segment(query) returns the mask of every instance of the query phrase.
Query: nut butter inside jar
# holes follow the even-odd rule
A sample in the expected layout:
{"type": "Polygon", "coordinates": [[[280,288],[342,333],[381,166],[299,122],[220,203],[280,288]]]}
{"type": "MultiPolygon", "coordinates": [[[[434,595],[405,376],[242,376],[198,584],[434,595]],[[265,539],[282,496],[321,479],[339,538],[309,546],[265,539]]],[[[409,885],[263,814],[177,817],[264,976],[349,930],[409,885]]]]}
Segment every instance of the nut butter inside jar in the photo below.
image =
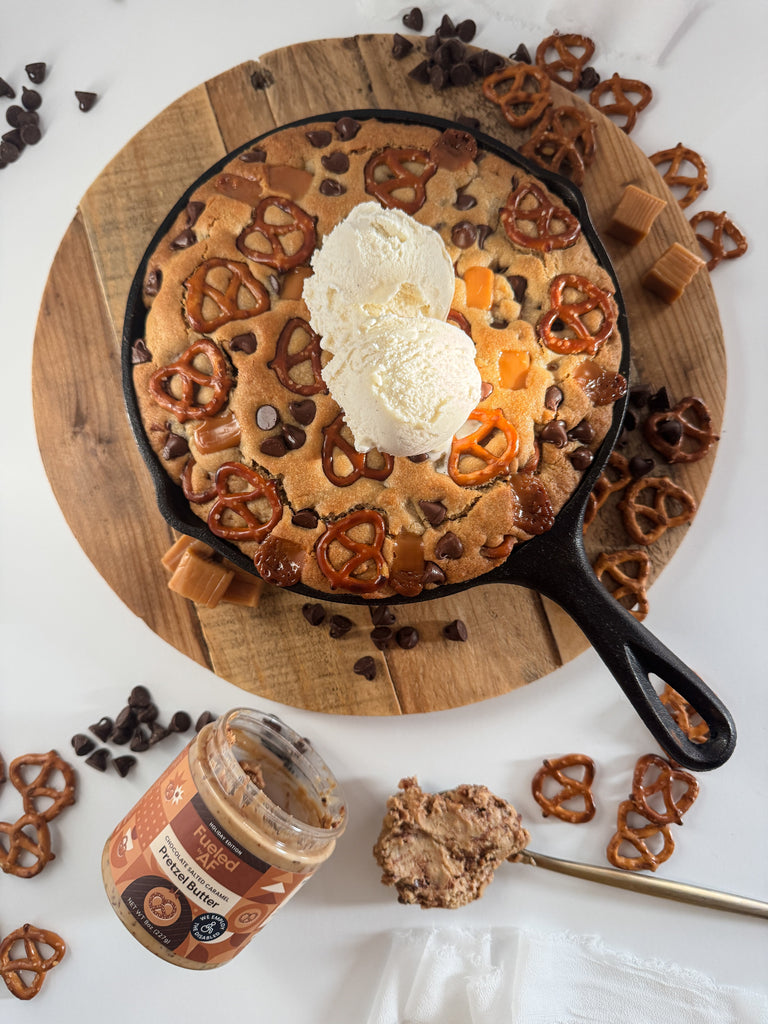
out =
{"type": "Polygon", "coordinates": [[[103,847],[102,870],[107,895],[120,920],[147,949],[169,962],[192,969],[211,969],[229,961],[332,853],[346,823],[346,808],[336,780],[310,744],[272,714],[236,708],[203,728],[119,824],[103,847]]]}

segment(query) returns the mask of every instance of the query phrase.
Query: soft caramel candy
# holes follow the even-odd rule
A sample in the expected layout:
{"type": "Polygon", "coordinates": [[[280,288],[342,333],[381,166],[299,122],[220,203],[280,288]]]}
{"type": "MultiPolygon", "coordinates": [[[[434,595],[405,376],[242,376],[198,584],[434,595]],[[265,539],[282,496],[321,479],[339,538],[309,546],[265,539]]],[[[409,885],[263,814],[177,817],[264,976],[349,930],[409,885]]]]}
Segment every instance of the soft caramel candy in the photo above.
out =
{"type": "Polygon", "coordinates": [[[203,421],[194,431],[194,440],[199,453],[208,454],[221,451],[239,444],[241,436],[241,430],[239,422],[230,409],[220,415],[203,421]]]}
{"type": "Polygon", "coordinates": [[[186,551],[192,549],[204,557],[211,557],[213,554],[213,549],[201,541],[187,535],[181,535],[161,558],[161,563],[168,571],[173,572],[177,569],[182,557],[186,551]]]}
{"type": "Polygon", "coordinates": [[[464,279],[466,290],[466,300],[467,306],[487,310],[491,308],[493,297],[494,275],[490,267],[478,266],[472,266],[467,269],[464,275],[464,279]]]}
{"type": "Polygon", "coordinates": [[[286,300],[296,300],[301,299],[303,290],[303,284],[307,277],[311,276],[312,272],[311,268],[306,266],[299,266],[288,271],[285,275],[282,282],[280,294],[280,298],[286,300]]]}
{"type": "Polygon", "coordinates": [[[505,350],[499,354],[499,374],[501,385],[506,388],[513,390],[525,389],[528,373],[530,368],[531,358],[528,352],[512,350],[505,350]]]}
{"type": "Polygon", "coordinates": [[[188,548],[183,554],[176,569],[168,582],[169,589],[197,604],[211,608],[215,608],[223,598],[234,576],[234,571],[226,567],[223,563],[210,560],[192,548],[188,548]]]}
{"type": "Polygon", "coordinates": [[[636,245],[648,235],[655,219],[666,205],[666,201],[657,197],[634,185],[629,184],[626,188],[606,229],[608,234],[630,245],[636,245]]]}
{"type": "Polygon", "coordinates": [[[642,283],[645,288],[656,294],[669,304],[679,299],[699,269],[705,265],[705,261],[675,241],[659,258],[643,278],[642,283]]]}
{"type": "Polygon", "coordinates": [[[222,598],[223,602],[249,607],[256,607],[259,603],[265,584],[264,580],[234,568],[234,574],[222,598]]]}

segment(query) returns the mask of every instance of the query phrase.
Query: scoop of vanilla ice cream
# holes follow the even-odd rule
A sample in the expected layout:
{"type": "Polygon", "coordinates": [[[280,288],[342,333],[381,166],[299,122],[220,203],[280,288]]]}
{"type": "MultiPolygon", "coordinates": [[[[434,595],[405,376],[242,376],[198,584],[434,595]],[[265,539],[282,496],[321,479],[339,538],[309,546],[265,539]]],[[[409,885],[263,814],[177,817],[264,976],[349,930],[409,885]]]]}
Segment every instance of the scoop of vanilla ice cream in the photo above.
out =
{"type": "Polygon", "coordinates": [[[397,456],[428,454],[435,460],[449,451],[451,440],[480,400],[481,379],[474,361],[476,349],[468,336],[453,324],[430,317],[385,314],[368,322],[359,329],[356,343],[336,353],[323,370],[323,376],[334,398],[344,411],[345,420],[352,432],[356,449],[361,452],[373,448],[397,456]]]}
{"type": "Polygon", "coordinates": [[[325,238],[311,261],[313,273],[304,283],[303,296],[310,311],[310,325],[321,337],[321,348],[334,353],[354,336],[363,322],[386,313],[412,317],[419,316],[446,320],[454,294],[454,272],[450,257],[438,233],[397,209],[387,209],[372,201],[358,205],[325,238]]]}

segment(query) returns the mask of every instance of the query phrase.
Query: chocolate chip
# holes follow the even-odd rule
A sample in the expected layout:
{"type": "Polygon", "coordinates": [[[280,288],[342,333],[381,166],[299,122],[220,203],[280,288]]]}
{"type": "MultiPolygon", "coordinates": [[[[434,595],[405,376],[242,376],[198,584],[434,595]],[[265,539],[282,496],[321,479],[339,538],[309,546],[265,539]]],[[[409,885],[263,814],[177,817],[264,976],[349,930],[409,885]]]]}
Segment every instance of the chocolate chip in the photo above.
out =
{"type": "Polygon", "coordinates": [[[336,122],[335,127],[337,134],[342,141],[347,141],[353,139],[359,131],[361,126],[360,123],[351,117],[346,116],[341,118],[336,122]]]}
{"type": "Polygon", "coordinates": [[[330,620],[330,625],[329,634],[331,638],[336,639],[340,638],[347,634],[351,629],[353,625],[352,621],[345,616],[338,614],[334,614],[330,620]]]}
{"type": "Polygon", "coordinates": [[[584,443],[590,443],[594,438],[595,433],[594,428],[590,422],[585,419],[582,420],[567,432],[568,439],[584,443]]]}
{"type": "Polygon", "coordinates": [[[326,613],[324,607],[317,603],[305,603],[302,607],[302,613],[307,622],[313,626],[318,626],[324,622],[326,613]]]}
{"type": "Polygon", "coordinates": [[[108,737],[108,741],[116,745],[124,745],[129,742],[132,734],[132,729],[128,728],[123,728],[115,726],[108,737]]]}
{"type": "Polygon", "coordinates": [[[126,777],[127,773],[136,765],[136,758],[130,755],[121,755],[113,760],[113,764],[116,770],[121,777],[126,777]]]}
{"type": "Polygon", "coordinates": [[[435,50],[432,56],[434,62],[442,68],[448,70],[455,64],[463,59],[465,52],[465,48],[459,39],[451,38],[446,41],[441,43],[435,50]]]}
{"type": "Polygon", "coordinates": [[[393,40],[391,52],[392,56],[395,60],[399,60],[409,54],[413,49],[413,43],[398,33],[393,34],[393,40]]]}
{"type": "Polygon", "coordinates": [[[493,228],[487,224],[477,225],[477,241],[478,247],[482,250],[484,249],[484,245],[487,239],[493,232],[493,228]]]}
{"type": "Polygon", "coordinates": [[[75,90],[75,95],[78,101],[79,109],[84,112],[87,112],[91,110],[95,104],[98,98],[97,94],[92,92],[82,91],[75,90]]]}
{"type": "Polygon", "coordinates": [[[578,471],[582,471],[588,468],[593,462],[594,456],[590,449],[586,447],[580,447],[570,454],[569,458],[574,468],[578,471]]]}
{"type": "Polygon", "coordinates": [[[370,632],[370,637],[374,645],[377,649],[382,651],[387,649],[391,644],[393,637],[393,631],[389,626],[381,625],[376,627],[370,632]]]}
{"type": "Polygon", "coordinates": [[[292,524],[299,528],[306,529],[314,529],[318,526],[319,520],[319,514],[313,509],[308,508],[297,511],[292,517],[292,524]]]}
{"type": "Polygon", "coordinates": [[[563,448],[568,442],[568,437],[565,424],[562,420],[553,420],[544,426],[541,431],[539,436],[541,441],[552,444],[558,448],[563,448]]]}
{"type": "Polygon", "coordinates": [[[460,558],[463,554],[463,545],[459,537],[451,531],[447,531],[439,540],[435,546],[435,553],[438,558],[445,558],[453,560],[460,558]]]}
{"type": "Polygon", "coordinates": [[[280,416],[278,411],[274,406],[268,405],[262,405],[257,408],[255,419],[258,427],[263,430],[269,430],[274,428],[280,421],[280,416]]]}
{"type": "Polygon", "coordinates": [[[152,701],[147,705],[137,709],[137,720],[142,723],[152,724],[159,717],[159,709],[152,701]]]}
{"type": "Polygon", "coordinates": [[[20,152],[24,147],[24,143],[21,134],[21,129],[17,127],[7,132],[3,133],[2,140],[16,147],[20,152]]]}
{"type": "Polygon", "coordinates": [[[438,526],[445,519],[447,512],[447,508],[443,503],[436,501],[420,500],[418,503],[425,517],[431,526],[438,526]]]}
{"type": "Polygon", "coordinates": [[[426,84],[430,82],[431,61],[427,60],[423,60],[412,68],[408,73],[408,77],[422,84],[426,84]]]}
{"type": "Polygon", "coordinates": [[[144,292],[147,296],[152,297],[156,296],[160,289],[162,281],[162,272],[158,269],[152,269],[147,276],[144,285],[144,292]]]}
{"type": "Polygon", "coordinates": [[[478,53],[473,54],[469,61],[471,66],[483,79],[504,65],[504,58],[487,50],[483,50],[478,53]]]}
{"type": "Polygon", "coordinates": [[[390,626],[394,624],[396,620],[395,614],[390,606],[385,604],[378,604],[369,606],[369,612],[372,623],[376,626],[390,626]]]}
{"type": "Polygon", "coordinates": [[[467,249],[473,245],[477,236],[477,230],[474,224],[466,220],[462,220],[457,223],[452,230],[451,237],[453,244],[462,249],[467,249]]]}
{"type": "Polygon", "coordinates": [[[42,133],[39,127],[34,124],[26,124],[21,127],[20,132],[22,142],[26,145],[36,145],[42,137],[42,133]]]}
{"type": "Polygon", "coordinates": [[[169,730],[158,722],[153,722],[151,732],[149,739],[149,745],[152,746],[166,738],[170,734],[169,730]]]}
{"type": "Polygon", "coordinates": [[[71,744],[77,756],[83,756],[89,753],[95,749],[95,743],[91,738],[84,734],[76,734],[71,739],[71,744]]]}
{"type": "Polygon", "coordinates": [[[136,713],[133,707],[126,705],[115,718],[115,726],[121,729],[132,729],[136,723],[136,713]]]}
{"type": "Polygon", "coordinates": [[[344,153],[339,151],[321,157],[321,162],[324,168],[332,173],[341,174],[345,173],[349,168],[349,157],[344,153]]]}
{"type": "Polygon", "coordinates": [[[499,330],[505,329],[508,326],[509,322],[508,320],[499,318],[494,318],[490,324],[491,328],[499,330]]]}
{"type": "Polygon", "coordinates": [[[18,127],[23,121],[24,109],[18,105],[11,105],[6,110],[6,122],[12,127],[18,127]]]}
{"type": "Polygon", "coordinates": [[[89,726],[89,730],[103,742],[107,740],[114,726],[113,720],[109,716],[104,716],[96,723],[89,726]]]}
{"type": "Polygon", "coordinates": [[[492,383],[485,381],[481,381],[481,400],[484,400],[490,396],[493,392],[494,388],[492,383]]]}
{"type": "Polygon", "coordinates": [[[196,223],[205,207],[205,203],[200,201],[192,201],[187,204],[185,211],[187,219],[186,227],[192,227],[196,223]]]}
{"type": "Polygon", "coordinates": [[[21,104],[29,111],[38,110],[42,103],[42,97],[38,91],[33,89],[29,89],[23,86],[22,89],[21,104]]]}
{"type": "Polygon", "coordinates": [[[170,244],[170,248],[175,251],[186,249],[196,243],[197,239],[195,232],[190,228],[186,228],[173,239],[170,244]]]}
{"type": "Polygon", "coordinates": [[[527,285],[527,280],[524,276],[518,275],[507,275],[507,280],[512,290],[515,301],[521,304],[523,301],[526,293],[527,285]]]}
{"type": "Polygon", "coordinates": [[[453,21],[448,14],[444,14],[440,24],[437,30],[437,35],[442,38],[448,38],[456,34],[456,27],[453,21]]]}
{"type": "Polygon", "coordinates": [[[320,184],[318,189],[321,194],[327,197],[336,198],[346,193],[346,187],[340,182],[333,179],[324,179],[320,184]]]}
{"type": "Polygon", "coordinates": [[[480,121],[478,118],[468,115],[461,115],[456,118],[457,123],[474,131],[478,131],[480,128],[480,121]]]}
{"type": "Polygon", "coordinates": [[[416,32],[421,32],[424,23],[422,10],[418,7],[414,7],[402,17],[402,22],[404,26],[416,32]]]}
{"type": "Polygon", "coordinates": [[[331,132],[326,130],[312,130],[305,133],[305,136],[310,143],[315,148],[323,148],[329,145],[332,140],[331,132]]]}
{"type": "Polygon", "coordinates": [[[474,78],[474,73],[469,63],[462,61],[452,66],[449,73],[451,84],[457,86],[465,86],[471,83],[474,78]]]}
{"type": "Polygon", "coordinates": [[[246,163],[263,163],[266,159],[266,151],[257,147],[243,151],[239,156],[239,161],[246,163]]]}
{"type": "Polygon", "coordinates": [[[288,407],[290,413],[297,422],[305,426],[312,423],[316,414],[316,404],[310,399],[304,399],[306,400],[290,402],[288,407]]]}
{"type": "Polygon", "coordinates": [[[301,448],[306,441],[306,433],[301,427],[289,424],[282,427],[282,436],[286,447],[290,450],[295,450],[301,448]]]}
{"type": "Polygon", "coordinates": [[[670,400],[666,388],[662,386],[659,390],[649,396],[648,401],[648,407],[651,412],[664,412],[669,410],[671,406],[670,400]]]}
{"type": "Polygon", "coordinates": [[[531,55],[529,50],[525,44],[519,44],[514,53],[510,55],[510,59],[514,61],[530,65],[532,61],[531,55]]]}
{"type": "Polygon", "coordinates": [[[161,453],[162,457],[166,460],[169,461],[189,453],[189,446],[186,438],[171,432],[169,434],[161,453]]]}
{"type": "Polygon", "coordinates": [[[395,640],[399,647],[406,650],[413,649],[418,643],[420,638],[418,630],[414,627],[410,626],[403,626],[395,633],[395,640]]]}
{"type": "Polygon", "coordinates": [[[129,743],[130,749],[135,752],[145,752],[149,747],[149,730],[143,725],[139,724],[134,729],[129,743]]]}
{"type": "Polygon", "coordinates": [[[443,585],[446,581],[446,575],[439,565],[432,561],[427,561],[421,576],[421,579],[424,586],[432,585],[443,585]]]}
{"type": "Polygon", "coordinates": [[[46,73],[46,62],[35,62],[26,65],[25,70],[29,79],[35,84],[41,84],[44,80],[46,73]]]}
{"type": "Polygon", "coordinates": [[[456,36],[465,43],[471,42],[475,35],[477,30],[476,23],[471,19],[464,19],[456,25],[456,36]]]}
{"type": "Polygon", "coordinates": [[[429,459],[429,455],[425,453],[420,454],[412,456],[408,456],[408,460],[412,462],[417,464],[425,462],[429,459]]]}
{"type": "Polygon", "coordinates": [[[646,384],[634,386],[630,388],[629,397],[629,403],[636,408],[643,408],[648,405],[652,392],[650,386],[646,384]]]}
{"type": "Polygon", "coordinates": [[[477,199],[473,196],[462,191],[460,191],[454,204],[453,204],[456,209],[463,212],[472,208],[477,204],[477,199]]]}
{"type": "Polygon", "coordinates": [[[278,276],[274,274],[270,274],[268,277],[268,282],[272,290],[275,294],[279,295],[280,291],[280,282],[278,276]]]}
{"type": "Polygon", "coordinates": [[[15,162],[19,157],[21,150],[11,142],[4,140],[0,142],[0,160],[7,164],[15,162]]]}
{"type": "Polygon", "coordinates": [[[212,712],[206,710],[199,716],[195,724],[195,731],[198,733],[207,725],[214,721],[216,717],[212,712]]]}
{"type": "Polygon", "coordinates": [[[551,385],[546,389],[544,404],[546,409],[555,413],[564,399],[563,391],[557,385],[551,385]]]}
{"type": "Polygon", "coordinates": [[[444,637],[451,641],[466,642],[468,635],[465,623],[459,619],[455,619],[444,626],[442,632],[444,637]]]}
{"type": "Polygon", "coordinates": [[[682,436],[682,424],[677,419],[670,419],[668,420],[662,420],[656,427],[656,431],[660,438],[668,444],[673,446],[679,443],[682,436]]]}
{"type": "Polygon", "coordinates": [[[192,723],[190,715],[186,711],[180,710],[174,713],[169,724],[169,730],[172,732],[184,733],[190,728],[192,723]]]}
{"type": "Polygon", "coordinates": [[[428,81],[434,89],[439,91],[447,86],[450,80],[449,72],[444,68],[433,64],[430,69],[428,81]]]}
{"type": "Polygon", "coordinates": [[[374,679],[376,675],[376,664],[374,660],[371,656],[364,656],[356,661],[353,667],[353,671],[370,681],[374,679]]]}
{"type": "Polygon", "coordinates": [[[85,763],[103,773],[106,769],[109,761],[110,754],[106,748],[99,748],[92,753],[86,759],[85,763]]]}
{"type": "Polygon", "coordinates": [[[637,416],[629,409],[626,410],[622,426],[624,430],[631,431],[636,429],[638,421],[637,420],[637,416]]]}
{"type": "Polygon", "coordinates": [[[235,352],[242,352],[249,355],[256,351],[257,345],[257,340],[253,332],[249,332],[237,335],[230,340],[230,351],[235,352]]]}
{"type": "Polygon", "coordinates": [[[643,457],[636,455],[629,459],[628,467],[631,474],[634,479],[638,479],[652,471],[654,467],[654,463],[653,459],[643,457]]]}
{"type": "Polygon", "coordinates": [[[600,81],[600,75],[592,65],[583,68],[579,82],[579,88],[590,91],[598,85],[600,81]]]}
{"type": "Polygon", "coordinates": [[[266,455],[276,458],[282,458],[287,452],[287,446],[284,439],[280,436],[274,436],[263,441],[259,447],[261,452],[266,455]]]}
{"type": "Polygon", "coordinates": [[[4,97],[13,99],[16,95],[15,90],[4,79],[0,77],[0,97],[4,97]]]}

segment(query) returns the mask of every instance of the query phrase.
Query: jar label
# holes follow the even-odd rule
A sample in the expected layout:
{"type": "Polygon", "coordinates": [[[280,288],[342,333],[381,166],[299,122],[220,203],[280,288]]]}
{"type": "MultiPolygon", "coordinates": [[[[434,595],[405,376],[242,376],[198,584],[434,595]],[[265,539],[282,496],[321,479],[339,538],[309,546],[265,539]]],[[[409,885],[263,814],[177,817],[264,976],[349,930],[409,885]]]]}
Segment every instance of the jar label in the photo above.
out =
{"type": "Polygon", "coordinates": [[[188,752],[185,748],[114,831],[109,843],[109,868],[121,901],[140,926],[164,947],[181,958],[213,966],[230,960],[264,925],[271,914],[297,891],[310,874],[298,874],[274,867],[248,851],[212,815],[198,793],[190,769],[188,752]]]}

